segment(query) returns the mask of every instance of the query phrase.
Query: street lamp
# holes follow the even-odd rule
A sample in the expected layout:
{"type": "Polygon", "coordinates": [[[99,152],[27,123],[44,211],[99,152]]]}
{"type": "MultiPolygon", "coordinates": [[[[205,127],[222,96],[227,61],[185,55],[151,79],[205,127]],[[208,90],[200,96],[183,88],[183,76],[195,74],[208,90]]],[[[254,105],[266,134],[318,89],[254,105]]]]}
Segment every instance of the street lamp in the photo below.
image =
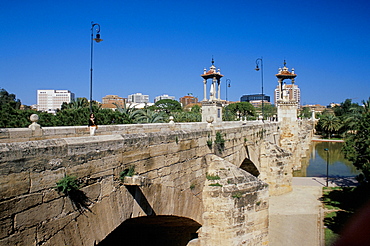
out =
{"type": "Polygon", "coordinates": [[[98,43],[104,40],[100,38],[100,25],[97,23],[91,22],[91,55],[90,72],[90,113],[92,113],[92,82],[93,64],[93,41],[97,42],[98,43]],[[96,36],[94,39],[94,27],[97,27],[95,28],[96,32],[96,36]]]}
{"type": "Polygon", "coordinates": [[[228,100],[227,92],[227,88],[230,87],[231,80],[230,79],[226,79],[226,104],[228,100]]]}
{"type": "Polygon", "coordinates": [[[226,110],[225,117],[227,121],[228,119],[228,107],[227,109],[228,104],[227,106],[228,102],[227,89],[229,87],[230,87],[231,80],[230,79],[226,79],[226,101],[225,106],[226,104],[225,108],[226,110]]]}
{"type": "Polygon", "coordinates": [[[326,177],[326,187],[328,187],[328,179],[329,165],[329,150],[330,149],[326,148],[323,150],[327,152],[327,162],[326,177]]]}
{"type": "Polygon", "coordinates": [[[261,74],[262,90],[262,121],[264,121],[264,94],[263,77],[263,63],[262,56],[261,58],[257,58],[256,61],[256,66],[255,70],[258,71],[261,69],[261,74]],[[261,68],[259,68],[259,63],[260,65],[261,68]]]}

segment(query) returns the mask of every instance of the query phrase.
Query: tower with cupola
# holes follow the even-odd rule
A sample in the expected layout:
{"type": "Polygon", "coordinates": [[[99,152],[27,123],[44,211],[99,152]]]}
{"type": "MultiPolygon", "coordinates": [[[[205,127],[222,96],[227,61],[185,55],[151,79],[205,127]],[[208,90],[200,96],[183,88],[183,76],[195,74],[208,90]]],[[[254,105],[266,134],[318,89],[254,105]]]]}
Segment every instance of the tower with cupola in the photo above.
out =
{"type": "Polygon", "coordinates": [[[221,95],[220,89],[221,79],[224,76],[220,72],[219,67],[218,70],[214,64],[214,60],[212,57],[212,64],[209,70],[204,69],[204,73],[200,76],[203,78],[203,100],[201,101],[202,105],[202,121],[211,123],[214,122],[222,122],[222,107],[220,95],[221,95]],[[211,79],[211,83],[209,87],[209,97],[207,97],[207,81],[211,79]]]}

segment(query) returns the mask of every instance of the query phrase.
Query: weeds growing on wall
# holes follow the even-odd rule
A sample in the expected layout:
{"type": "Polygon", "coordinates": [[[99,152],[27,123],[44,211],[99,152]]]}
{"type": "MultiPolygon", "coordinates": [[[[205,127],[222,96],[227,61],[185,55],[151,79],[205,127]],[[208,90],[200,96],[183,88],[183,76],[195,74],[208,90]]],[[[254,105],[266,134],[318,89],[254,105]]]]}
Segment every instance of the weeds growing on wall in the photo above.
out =
{"type": "Polygon", "coordinates": [[[79,190],[80,186],[77,180],[77,177],[73,176],[66,175],[66,176],[57,182],[57,187],[56,187],[59,192],[63,192],[64,194],[68,196],[70,193],[76,190],[79,190]]]}
{"type": "Polygon", "coordinates": [[[222,133],[221,132],[217,132],[216,135],[215,143],[220,153],[221,152],[224,150],[225,140],[223,137],[222,133]]]}
{"type": "Polygon", "coordinates": [[[121,172],[120,173],[120,178],[123,183],[126,176],[131,177],[134,175],[135,175],[135,166],[134,165],[130,166],[130,167],[126,169],[121,172]]]}
{"type": "Polygon", "coordinates": [[[208,174],[207,172],[206,176],[207,180],[218,180],[221,178],[217,175],[208,174]]]}
{"type": "Polygon", "coordinates": [[[237,198],[238,199],[242,197],[242,193],[238,192],[234,193],[232,196],[233,198],[237,198]]]}
{"type": "Polygon", "coordinates": [[[88,205],[90,201],[83,191],[80,190],[80,183],[76,176],[72,176],[66,175],[65,177],[60,180],[56,183],[56,188],[58,192],[62,192],[63,193],[70,198],[71,201],[75,208],[81,212],[85,209],[88,209],[88,205]]]}

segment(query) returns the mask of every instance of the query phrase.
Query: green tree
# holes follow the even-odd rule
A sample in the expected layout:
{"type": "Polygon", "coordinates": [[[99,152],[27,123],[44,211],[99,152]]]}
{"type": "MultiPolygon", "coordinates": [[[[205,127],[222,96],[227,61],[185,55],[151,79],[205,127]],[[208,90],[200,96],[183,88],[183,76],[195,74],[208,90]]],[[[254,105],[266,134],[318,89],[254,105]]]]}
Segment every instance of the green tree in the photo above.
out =
{"type": "Polygon", "coordinates": [[[274,105],[270,104],[264,104],[264,116],[265,118],[269,117],[273,117],[275,115],[276,117],[277,113],[277,109],[274,105]]]}
{"type": "Polygon", "coordinates": [[[132,108],[130,104],[128,107],[125,103],[124,106],[125,107],[120,107],[119,105],[115,104],[117,108],[116,111],[119,112],[118,121],[115,123],[132,124],[136,123],[136,118],[139,114],[138,110],[133,107],[132,108]]]}
{"type": "Polygon", "coordinates": [[[24,127],[28,126],[31,122],[29,120],[29,116],[31,115],[30,110],[25,111],[23,110],[19,110],[21,103],[19,99],[16,99],[16,95],[14,94],[9,94],[5,89],[1,89],[0,92],[0,115],[1,113],[0,122],[0,127],[3,128],[11,128],[24,127]]]}
{"type": "Polygon", "coordinates": [[[339,118],[334,115],[330,114],[328,114],[322,116],[319,121],[318,124],[324,133],[326,133],[330,140],[332,134],[338,132],[339,129],[341,128],[342,124],[339,118]]]}
{"type": "Polygon", "coordinates": [[[181,105],[178,101],[169,99],[163,99],[158,101],[154,104],[155,111],[156,110],[157,110],[165,112],[168,114],[172,112],[182,111],[182,109],[181,105]]]}
{"type": "Polygon", "coordinates": [[[346,135],[345,142],[343,150],[344,150],[345,157],[349,160],[353,162],[353,165],[361,171],[366,182],[370,182],[370,106],[370,98],[366,101],[367,102],[363,101],[364,106],[364,110],[355,130],[350,132],[346,135]]]}
{"type": "Polygon", "coordinates": [[[198,105],[194,105],[193,107],[192,105],[191,112],[196,113],[201,113],[201,107],[198,105]]]}
{"type": "Polygon", "coordinates": [[[187,111],[185,112],[176,112],[172,113],[173,118],[174,116],[174,121],[177,122],[200,122],[202,118],[202,116],[200,112],[199,113],[190,111],[191,112],[187,112],[187,111]]]}
{"type": "Polygon", "coordinates": [[[311,118],[312,114],[310,108],[308,107],[303,107],[300,112],[299,115],[299,117],[303,119],[307,119],[311,118]]]}
{"type": "Polygon", "coordinates": [[[87,99],[85,98],[78,98],[68,103],[64,102],[61,107],[61,110],[68,109],[77,109],[82,108],[89,107],[89,103],[87,99]]]}
{"type": "Polygon", "coordinates": [[[138,123],[160,123],[164,122],[165,116],[164,117],[164,112],[156,112],[149,109],[144,109],[142,110],[138,110],[136,119],[138,123]]]}
{"type": "Polygon", "coordinates": [[[16,99],[16,95],[14,94],[9,94],[5,89],[1,89],[0,92],[0,109],[6,105],[14,109],[20,109],[21,103],[22,102],[18,99],[16,99]]]}
{"type": "Polygon", "coordinates": [[[235,118],[247,117],[248,118],[250,116],[255,116],[256,114],[255,108],[254,107],[251,103],[247,102],[240,102],[236,103],[233,103],[228,105],[225,109],[226,110],[232,113],[235,118]]]}

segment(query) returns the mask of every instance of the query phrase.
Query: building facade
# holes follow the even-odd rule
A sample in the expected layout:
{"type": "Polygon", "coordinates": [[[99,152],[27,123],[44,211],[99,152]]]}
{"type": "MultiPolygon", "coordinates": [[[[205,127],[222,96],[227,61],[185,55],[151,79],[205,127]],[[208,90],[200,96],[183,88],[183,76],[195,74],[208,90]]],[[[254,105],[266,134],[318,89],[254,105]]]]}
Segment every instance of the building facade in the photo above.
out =
{"type": "Polygon", "coordinates": [[[241,102],[246,102],[259,101],[270,102],[270,96],[266,96],[265,94],[253,94],[249,95],[243,95],[240,99],[241,102]]]}
{"type": "Polygon", "coordinates": [[[131,103],[148,103],[149,101],[149,95],[144,95],[141,93],[136,93],[134,94],[128,95],[128,102],[131,103]]]}
{"type": "Polygon", "coordinates": [[[189,104],[199,103],[198,102],[198,98],[193,96],[187,95],[188,96],[181,97],[179,100],[179,101],[183,107],[184,107],[189,104]]]}
{"type": "Polygon", "coordinates": [[[55,114],[57,110],[60,110],[62,105],[64,102],[69,103],[75,100],[75,94],[68,90],[37,90],[37,110],[55,114]]]}
{"type": "Polygon", "coordinates": [[[163,94],[163,95],[155,97],[154,102],[154,103],[160,100],[164,99],[168,99],[175,100],[175,96],[170,96],[166,94],[163,94]]]}
{"type": "Polygon", "coordinates": [[[125,103],[128,100],[125,98],[120,97],[117,95],[106,95],[106,96],[102,98],[102,108],[110,108],[114,109],[118,106],[122,108],[123,108],[125,103]]]}
{"type": "MultiPolygon", "coordinates": [[[[300,107],[301,103],[301,94],[300,89],[297,84],[283,84],[284,87],[287,92],[287,96],[289,100],[294,100],[298,102],[298,107],[300,107]]],[[[282,95],[280,95],[279,85],[278,85],[275,90],[274,95],[274,102],[276,106],[277,101],[282,99],[282,95]]]]}

